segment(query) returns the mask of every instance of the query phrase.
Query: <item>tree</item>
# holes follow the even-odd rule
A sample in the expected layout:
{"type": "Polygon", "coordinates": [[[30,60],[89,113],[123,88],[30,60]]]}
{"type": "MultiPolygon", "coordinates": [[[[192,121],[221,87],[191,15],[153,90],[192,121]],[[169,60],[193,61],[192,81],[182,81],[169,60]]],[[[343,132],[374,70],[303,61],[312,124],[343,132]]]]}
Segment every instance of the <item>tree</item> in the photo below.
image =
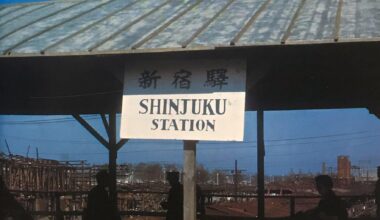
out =
{"type": "Polygon", "coordinates": [[[143,181],[159,181],[162,175],[162,167],[160,164],[156,163],[146,164],[148,163],[140,163],[136,165],[134,169],[135,171],[135,177],[143,181]]]}
{"type": "Polygon", "coordinates": [[[198,165],[197,168],[197,179],[198,183],[202,184],[206,184],[209,181],[210,177],[209,173],[207,169],[205,169],[203,165],[198,165]]]}

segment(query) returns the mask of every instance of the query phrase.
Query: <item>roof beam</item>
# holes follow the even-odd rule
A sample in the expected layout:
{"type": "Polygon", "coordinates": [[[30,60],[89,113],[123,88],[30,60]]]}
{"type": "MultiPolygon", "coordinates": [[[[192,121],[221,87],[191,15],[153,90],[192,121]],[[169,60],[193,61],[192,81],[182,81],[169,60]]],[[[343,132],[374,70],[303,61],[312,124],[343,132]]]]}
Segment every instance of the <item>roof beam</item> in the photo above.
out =
{"type": "Polygon", "coordinates": [[[49,31],[59,26],[76,19],[101,7],[115,0],[111,0],[104,3],[98,5],[82,13],[80,13],[74,16],[59,23],[45,29],[37,33],[32,35],[6,49],[4,53],[4,54],[8,54],[14,49],[28,41],[49,31]]]}
{"type": "Polygon", "coordinates": [[[94,50],[102,45],[108,41],[114,38],[118,35],[131,27],[140,21],[158,10],[170,2],[168,1],[167,1],[162,4],[151,10],[146,13],[130,23],[127,24],[117,31],[110,36],[102,40],[94,45],[87,50],[90,51],[94,50]]]}
{"type": "Polygon", "coordinates": [[[285,44],[287,39],[288,39],[290,35],[296,21],[300,13],[300,12],[304,5],[306,1],[307,0],[301,0],[301,1],[294,15],[293,16],[291,21],[288,26],[286,31],[283,36],[281,40],[281,44],[285,44]]]}
{"type": "Polygon", "coordinates": [[[239,41],[242,36],[248,29],[256,20],[262,12],[266,9],[267,5],[271,2],[271,0],[267,0],[266,2],[261,5],[261,6],[248,21],[237,34],[232,40],[231,39],[230,45],[234,45],[239,41]]]}
{"type": "Polygon", "coordinates": [[[17,8],[8,12],[1,16],[4,17],[10,14],[20,10],[28,6],[27,4],[21,6],[19,7],[15,7],[17,8]]]}
{"type": "Polygon", "coordinates": [[[88,30],[98,24],[104,21],[118,13],[124,10],[125,10],[138,2],[139,1],[135,1],[109,14],[105,17],[97,21],[92,24],[85,27],[74,33],[69,35],[58,41],[48,46],[41,50],[42,55],[46,51],[57,46],[67,40],[79,34],[84,32],[84,31],[88,30]]]}
{"type": "Polygon", "coordinates": [[[236,0],[231,0],[218,12],[208,21],[204,24],[188,39],[181,43],[182,48],[186,48],[188,45],[189,44],[204,30],[221,14],[236,0]]]}
{"type": "Polygon", "coordinates": [[[105,129],[109,138],[112,137],[109,135],[111,135],[109,123],[107,121],[105,114],[101,114],[101,118],[105,129]]]}
{"type": "Polygon", "coordinates": [[[165,23],[156,30],[150,34],[146,37],[139,41],[137,43],[132,46],[132,49],[136,49],[140,47],[148,41],[157,35],[162,31],[165,29],[174,22],[198,5],[201,1],[199,0],[196,3],[190,6],[172,18],[165,23]]]}
{"type": "Polygon", "coordinates": [[[22,13],[15,17],[7,20],[1,23],[0,26],[2,26],[7,23],[11,21],[13,21],[19,18],[28,14],[36,11],[42,8],[48,7],[49,6],[55,3],[47,3],[49,4],[45,4],[40,7],[38,7],[29,11],[22,13]]]}
{"type": "Polygon", "coordinates": [[[337,42],[339,40],[340,32],[341,17],[343,5],[343,0],[339,0],[338,7],[337,9],[335,22],[334,35],[333,37],[335,42],[337,42]]]}
{"type": "Polygon", "coordinates": [[[128,142],[129,139],[123,139],[119,140],[119,141],[116,145],[116,149],[119,150],[124,144],[128,142]]]}
{"type": "Polygon", "coordinates": [[[94,128],[85,120],[78,114],[73,114],[72,116],[89,132],[103,145],[108,149],[109,149],[109,144],[94,128]]]}
{"type": "Polygon", "coordinates": [[[55,15],[64,11],[72,8],[85,2],[86,1],[82,1],[78,3],[77,3],[61,9],[46,15],[34,21],[28,22],[30,23],[25,24],[18,28],[0,37],[0,40],[2,40],[7,37],[14,33],[15,33],[24,28],[34,23],[36,23],[40,21],[55,15]]]}

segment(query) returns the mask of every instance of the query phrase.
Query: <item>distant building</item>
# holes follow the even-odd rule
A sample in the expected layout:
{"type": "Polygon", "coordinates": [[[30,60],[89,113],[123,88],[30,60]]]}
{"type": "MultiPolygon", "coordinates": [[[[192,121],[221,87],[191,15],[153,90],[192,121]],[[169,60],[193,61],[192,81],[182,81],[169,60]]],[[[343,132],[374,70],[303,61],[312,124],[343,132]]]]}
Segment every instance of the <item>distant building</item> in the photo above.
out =
{"type": "Polygon", "coordinates": [[[337,178],[341,180],[346,180],[351,179],[351,163],[348,156],[341,155],[337,157],[337,178]]]}
{"type": "Polygon", "coordinates": [[[327,174],[327,169],[326,164],[324,161],[322,164],[322,174],[325,175],[327,174]]]}
{"type": "Polygon", "coordinates": [[[351,174],[355,182],[359,182],[376,181],[377,179],[377,169],[372,167],[366,166],[358,166],[354,165],[352,166],[351,167],[351,174]]]}

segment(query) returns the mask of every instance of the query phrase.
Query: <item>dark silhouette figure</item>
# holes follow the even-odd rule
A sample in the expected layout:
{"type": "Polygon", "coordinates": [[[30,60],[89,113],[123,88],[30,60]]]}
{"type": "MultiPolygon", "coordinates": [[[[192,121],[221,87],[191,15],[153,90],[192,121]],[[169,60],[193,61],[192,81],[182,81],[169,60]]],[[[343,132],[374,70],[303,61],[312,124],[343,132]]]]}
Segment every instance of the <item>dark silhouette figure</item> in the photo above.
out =
{"type": "Polygon", "coordinates": [[[203,217],[201,216],[205,215],[205,208],[204,201],[205,203],[205,198],[202,191],[201,187],[198,185],[196,185],[196,203],[197,211],[197,215],[203,217]]]}
{"type": "Polygon", "coordinates": [[[16,200],[10,192],[3,181],[2,176],[0,176],[0,220],[7,219],[9,218],[15,220],[33,220],[32,216],[27,212],[25,210],[16,200]]]}
{"type": "Polygon", "coordinates": [[[332,189],[333,187],[333,182],[330,176],[326,175],[320,175],[315,178],[316,186],[317,190],[321,196],[321,199],[317,207],[302,213],[297,213],[296,218],[297,219],[320,220],[347,220],[348,218],[347,211],[345,206],[342,200],[336,196],[332,189]]]}
{"type": "Polygon", "coordinates": [[[179,181],[179,172],[167,172],[167,173],[166,177],[171,187],[169,191],[167,201],[161,203],[162,208],[167,210],[166,216],[166,220],[179,220],[183,219],[183,187],[181,183],[179,181]]]}
{"type": "Polygon", "coordinates": [[[378,179],[376,183],[375,193],[375,197],[377,208],[376,213],[378,218],[380,218],[380,166],[378,167],[377,168],[377,173],[378,179]]]}
{"type": "MultiPolygon", "coordinates": [[[[183,219],[183,186],[179,181],[179,172],[167,172],[167,176],[166,177],[171,187],[170,192],[169,190],[167,201],[161,203],[162,208],[166,210],[167,210],[166,219],[167,220],[179,220],[183,219]]],[[[196,187],[196,200],[197,214],[198,216],[202,216],[205,214],[204,197],[202,194],[202,192],[201,188],[198,184],[196,187]]]]}
{"type": "Polygon", "coordinates": [[[117,210],[113,210],[112,202],[109,195],[109,188],[110,180],[109,173],[105,170],[101,170],[96,175],[97,185],[89,192],[88,197],[87,210],[86,208],[84,219],[89,220],[117,220],[121,218],[117,215],[117,210]]]}

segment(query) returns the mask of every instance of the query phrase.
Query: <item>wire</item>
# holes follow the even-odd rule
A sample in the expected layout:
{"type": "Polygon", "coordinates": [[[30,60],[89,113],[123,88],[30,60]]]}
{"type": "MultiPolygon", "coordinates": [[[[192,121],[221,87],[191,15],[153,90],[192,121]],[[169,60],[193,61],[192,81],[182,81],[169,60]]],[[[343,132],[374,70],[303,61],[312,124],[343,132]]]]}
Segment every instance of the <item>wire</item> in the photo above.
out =
{"type": "MultiPolygon", "coordinates": [[[[318,151],[311,151],[313,152],[307,151],[309,152],[300,153],[294,154],[296,153],[284,154],[273,154],[269,153],[266,155],[276,157],[281,156],[285,156],[304,155],[314,153],[318,151]]],[[[119,151],[118,154],[134,154],[145,153],[149,151],[153,151],[151,149],[148,149],[144,150],[137,150],[123,151],[119,151]]],[[[181,152],[183,148],[161,148],[159,149],[155,149],[154,152],[181,152]]],[[[225,149],[224,145],[219,147],[215,147],[199,148],[198,151],[215,150],[225,150],[225,149]]],[[[101,153],[94,153],[88,152],[90,153],[86,153],[86,155],[105,155],[109,154],[107,152],[101,153]]],[[[236,146],[232,148],[234,149],[251,148],[256,146],[236,146]]],[[[52,153],[50,154],[41,154],[44,155],[59,155],[66,154],[66,155],[69,153],[52,153]]],[[[282,146],[285,144],[280,144],[278,145],[270,145],[271,147],[282,146]]],[[[313,143],[326,143],[326,141],[322,142],[308,142],[308,144],[313,143]]],[[[366,143],[358,143],[360,144],[355,144],[361,146],[366,143]]],[[[332,140],[335,141],[344,141],[348,139],[343,139],[345,140],[332,140]]],[[[307,144],[305,143],[296,143],[296,145],[299,144],[307,144]]],[[[76,155],[76,153],[72,153],[69,155],[76,155]]],[[[324,145],[330,147],[332,146],[324,145]]],[[[376,136],[380,136],[380,135],[376,135],[376,136]]],[[[322,151],[324,150],[319,150],[322,151]]]]}
{"type": "Polygon", "coordinates": [[[359,131],[357,132],[346,133],[342,133],[327,135],[316,136],[302,137],[297,138],[279,139],[273,139],[265,140],[268,142],[288,141],[299,140],[312,139],[321,138],[325,138],[341,136],[353,135],[357,134],[368,133],[368,131],[359,131]]]}
{"type": "Polygon", "coordinates": [[[69,98],[82,97],[89,96],[104,95],[109,94],[120,93],[123,91],[121,90],[112,90],[110,91],[106,91],[90,93],[74,94],[70,95],[52,96],[47,96],[33,97],[30,98],[34,99],[56,99],[69,98]]]}
{"type": "MultiPolygon", "coordinates": [[[[0,125],[26,125],[45,124],[58,123],[65,122],[69,122],[76,121],[74,118],[70,117],[65,117],[65,118],[47,119],[34,120],[20,121],[5,121],[1,122],[0,120],[0,125]]],[[[98,116],[85,116],[84,119],[91,120],[97,119],[100,117],[98,116]]]]}
{"type": "MultiPolygon", "coordinates": [[[[314,142],[292,143],[284,144],[278,144],[268,145],[265,147],[276,147],[281,146],[302,145],[307,145],[325,143],[336,142],[361,139],[375,137],[379,137],[380,135],[373,135],[371,136],[367,136],[350,138],[331,140],[322,141],[314,142]]],[[[219,143],[205,143],[201,145],[207,145],[205,146],[200,146],[197,151],[214,150],[225,150],[223,149],[230,147],[228,146],[206,146],[209,144],[221,144],[219,143]]],[[[179,152],[183,150],[182,149],[179,145],[178,148],[163,148],[153,150],[156,152],[166,152],[175,151],[179,152]]],[[[151,151],[151,149],[148,149],[144,150],[140,150],[122,151],[117,152],[120,154],[146,153],[147,151],[151,151]]],[[[256,147],[256,145],[251,145],[247,146],[234,146],[233,149],[243,149],[245,148],[252,149],[256,147]]],[[[109,153],[91,153],[89,152],[85,154],[88,155],[105,155],[109,153]]],[[[152,144],[156,142],[133,142],[136,144],[145,144],[149,143],[152,144]]],[[[43,154],[46,155],[53,155],[68,154],[66,153],[57,153],[53,154],[43,154]]],[[[78,140],[77,142],[71,141],[73,143],[82,143],[82,142],[78,140]]],[[[249,142],[244,142],[242,143],[237,143],[240,144],[249,144],[249,142]]],[[[15,136],[2,136],[6,138],[13,137],[15,136]]],[[[236,144],[238,144],[235,142],[231,142],[236,144]]],[[[95,143],[90,142],[94,145],[95,143]]],[[[180,144],[178,143],[173,143],[176,144],[180,144]]],[[[329,145],[325,145],[323,146],[327,146],[329,145]]],[[[49,140],[52,141],[54,140],[49,140]]],[[[88,142],[83,142],[86,143],[88,142]]],[[[71,153],[74,154],[76,153],[71,153]]]]}
{"type": "MultiPolygon", "coordinates": [[[[2,137],[7,138],[16,138],[19,140],[40,141],[51,142],[74,143],[85,143],[94,144],[99,143],[95,141],[83,140],[59,140],[53,139],[31,138],[8,135],[1,135],[2,137]]],[[[352,135],[360,134],[364,133],[368,133],[369,131],[362,131],[358,132],[346,133],[319,136],[308,137],[304,137],[288,139],[275,139],[265,140],[265,142],[269,142],[292,141],[308,139],[316,139],[319,137],[321,138],[334,137],[352,135]]],[[[145,140],[131,140],[127,143],[138,144],[153,144],[174,145],[178,145],[183,142],[177,141],[161,141],[157,140],[153,141],[145,140]]],[[[234,145],[249,144],[256,143],[256,141],[232,142],[211,142],[207,141],[205,142],[200,142],[199,144],[200,146],[205,145],[234,145]]],[[[358,139],[374,137],[380,136],[380,135],[370,135],[368,136],[356,137],[348,138],[340,140],[339,139],[335,140],[330,140],[326,142],[329,142],[358,139]]],[[[292,143],[289,144],[297,145],[309,144],[318,143],[324,143],[327,141],[321,141],[319,142],[310,142],[292,143]]],[[[281,144],[267,145],[267,147],[279,146],[290,145],[287,143],[283,143],[281,144]]],[[[256,147],[256,145],[246,146],[249,147],[256,147]]]]}

